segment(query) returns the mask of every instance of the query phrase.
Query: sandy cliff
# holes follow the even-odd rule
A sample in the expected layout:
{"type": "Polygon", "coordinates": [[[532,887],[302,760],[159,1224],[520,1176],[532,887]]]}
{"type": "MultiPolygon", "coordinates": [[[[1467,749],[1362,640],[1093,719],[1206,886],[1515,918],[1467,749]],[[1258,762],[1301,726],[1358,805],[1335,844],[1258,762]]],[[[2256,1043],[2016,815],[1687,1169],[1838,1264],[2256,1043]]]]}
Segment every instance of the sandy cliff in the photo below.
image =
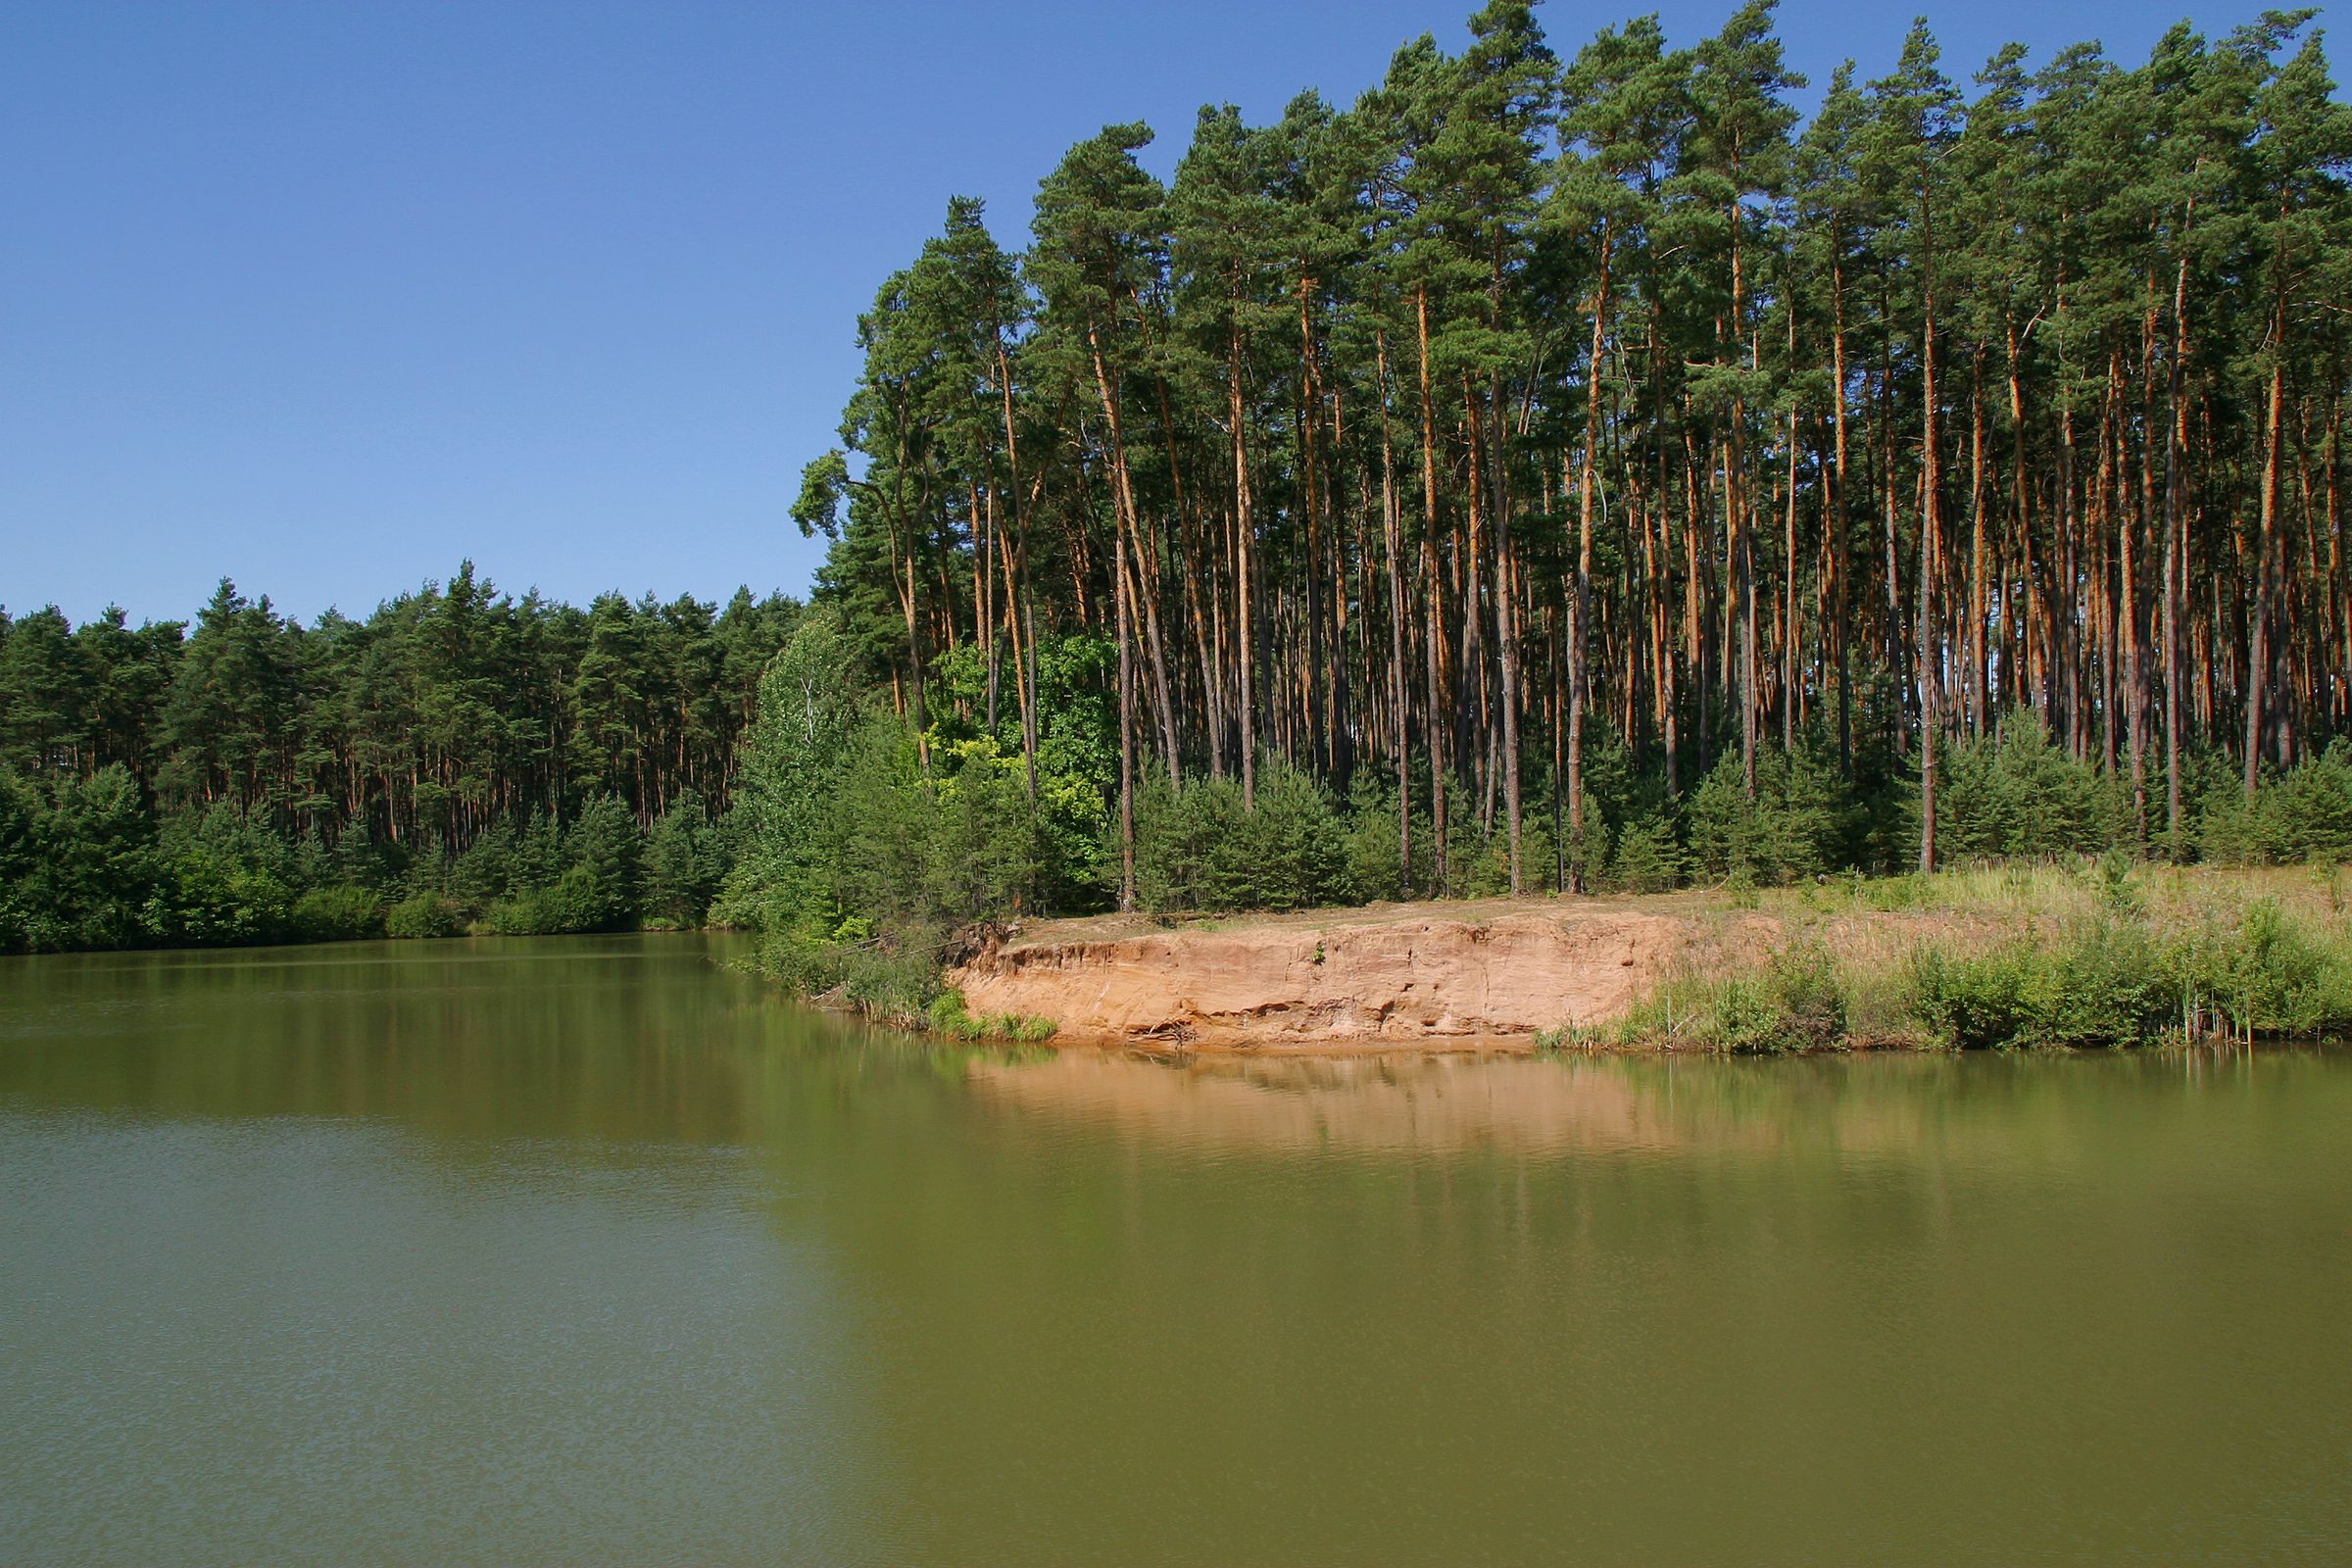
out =
{"type": "Polygon", "coordinates": [[[1613,1017],[1693,946],[1690,922],[1668,915],[1598,903],[1522,904],[1408,906],[1225,924],[1160,927],[1140,919],[1046,922],[1014,930],[970,956],[948,976],[975,1014],[1006,1012],[1053,1018],[1063,1040],[1241,1047],[1528,1044],[1536,1031],[1613,1017]]]}

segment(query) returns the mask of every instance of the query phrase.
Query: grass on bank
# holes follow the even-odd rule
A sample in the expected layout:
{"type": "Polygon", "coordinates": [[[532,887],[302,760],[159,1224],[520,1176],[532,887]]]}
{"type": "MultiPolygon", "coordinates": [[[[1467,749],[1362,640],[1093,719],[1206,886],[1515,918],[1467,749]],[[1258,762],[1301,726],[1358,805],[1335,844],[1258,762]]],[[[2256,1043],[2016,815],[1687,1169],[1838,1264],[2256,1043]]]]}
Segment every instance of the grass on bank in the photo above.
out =
{"type": "Polygon", "coordinates": [[[1734,907],[1773,908],[1791,934],[1760,961],[1684,966],[1616,1021],[1549,1032],[1538,1042],[1550,1049],[1643,1046],[1751,1054],[1796,1052],[1862,1044],[1903,1044],[1950,1049],[2124,1048],[2191,1041],[2352,1036],[2352,934],[2339,868],[2225,873],[2136,869],[2114,858],[2076,866],[2009,868],[1777,891],[1767,899],[1733,899],[1734,907]],[[1857,912],[1913,914],[1901,923],[1852,918],[1857,912]]]}
{"type": "Polygon", "coordinates": [[[1053,1019],[1009,1013],[971,1014],[959,990],[950,989],[943,992],[926,1010],[924,1021],[930,1032],[962,1042],[1007,1042],[1019,1044],[1042,1044],[1052,1039],[1057,1027],[1053,1019]]]}

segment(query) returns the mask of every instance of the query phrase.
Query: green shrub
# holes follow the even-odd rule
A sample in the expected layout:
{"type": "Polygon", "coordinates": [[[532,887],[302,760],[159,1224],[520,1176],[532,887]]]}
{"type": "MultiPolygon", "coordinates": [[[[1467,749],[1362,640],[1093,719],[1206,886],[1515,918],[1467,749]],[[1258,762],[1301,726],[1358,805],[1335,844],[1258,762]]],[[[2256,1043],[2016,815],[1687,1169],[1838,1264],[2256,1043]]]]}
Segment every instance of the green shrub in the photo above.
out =
{"type": "Polygon", "coordinates": [[[644,840],[632,811],[618,796],[607,794],[588,801],[564,837],[569,863],[555,885],[564,929],[579,931],[618,928],[634,922],[638,907],[644,840]]]}
{"type": "Polygon", "coordinates": [[[901,946],[895,936],[877,937],[857,929],[845,929],[825,938],[803,931],[783,929],[764,932],[751,959],[754,970],[799,996],[841,1003],[874,1018],[918,1025],[941,994],[939,954],[928,942],[901,946]]]}
{"type": "Polygon", "coordinates": [[[2176,968],[2140,920],[2112,914],[2082,922],[2053,944],[2022,939],[1982,955],[1955,956],[1928,951],[1913,961],[1914,1013],[1935,1041],[1959,1049],[2013,1047],[2117,1048],[2152,1043],[2180,1016],[2181,994],[2176,968]]]}
{"type": "MultiPolygon", "coordinates": [[[[1452,858],[1454,894],[1471,898],[1500,897],[1510,892],[1510,858],[1507,826],[1498,809],[1491,828],[1481,826],[1475,814],[1467,812],[1453,824],[1456,834],[1452,858]]],[[[1523,814],[1521,834],[1521,891],[1538,893],[1549,887],[1559,865],[1547,812],[1530,810],[1523,814]]],[[[1588,826],[1588,839],[1600,834],[1597,822],[1588,826]]]]}
{"type": "Polygon", "coordinates": [[[2309,860],[2339,861],[2352,857],[2352,745],[2339,741],[2322,756],[2264,778],[2250,801],[2233,769],[2216,768],[2208,781],[2199,825],[2199,844],[2205,858],[2228,863],[2266,864],[2309,860]]]}
{"type": "Polygon", "coordinates": [[[1057,1028],[1052,1019],[1005,1013],[975,1015],[969,1013],[961,992],[950,988],[940,993],[923,1011],[923,1024],[933,1033],[963,1042],[998,1041],[1036,1044],[1050,1040],[1057,1028]]]}
{"type": "Polygon", "coordinates": [[[1255,905],[1273,910],[1298,909],[1336,902],[1345,892],[1347,862],[1343,824],[1326,788],[1309,773],[1286,764],[1270,764],[1259,773],[1254,813],[1245,813],[1241,848],[1254,865],[1255,905]]]}
{"type": "Polygon", "coordinates": [[[1937,833],[1939,853],[1947,862],[2009,858],[2046,858],[2098,853],[2130,837],[2131,827],[2114,785],[2090,760],[2077,758],[2053,743],[2038,712],[2024,709],[2005,718],[1994,737],[1948,742],[1939,755],[1937,833]]]}
{"type": "Polygon", "coordinates": [[[628,919],[628,906],[612,883],[594,864],[577,864],[565,870],[553,886],[497,902],[484,911],[482,923],[487,930],[499,935],[544,935],[580,933],[613,929],[628,919]]]}
{"type": "Polygon", "coordinates": [[[1652,814],[1628,822],[1620,834],[1609,869],[1610,880],[1625,892],[1653,893],[1672,890],[1682,875],[1683,858],[1669,821],[1661,814],[1652,814]]]}
{"type": "Polygon", "coordinates": [[[298,940],[352,940],[382,936],[385,930],[385,913],[381,901],[371,889],[354,886],[336,886],[312,889],[295,902],[291,914],[292,931],[298,940]]]}
{"type": "Polygon", "coordinates": [[[244,946],[283,941],[289,933],[293,898],[286,884],[267,870],[223,860],[206,848],[192,847],[167,856],[166,873],[149,902],[147,919],[150,928],[165,942],[192,946],[244,946]]]}
{"type": "Polygon", "coordinates": [[[476,907],[486,906],[507,895],[515,882],[516,860],[516,834],[506,821],[498,821],[482,832],[450,865],[447,879],[449,892],[460,901],[476,907]]]}
{"type": "Polygon", "coordinates": [[[701,925],[726,870],[725,842],[706,811],[699,797],[690,792],[677,800],[655,823],[647,838],[644,857],[646,907],[650,913],[670,924],[689,927],[701,925]]]}
{"type": "Polygon", "coordinates": [[[1726,754],[1691,796],[1688,813],[1690,858],[1698,873],[1712,880],[1724,880],[1743,872],[1757,884],[1783,883],[1821,873],[1838,854],[1839,798],[1836,779],[1802,748],[1794,756],[1770,749],[1757,757],[1755,797],[1746,794],[1742,762],[1737,754],[1726,754]]]}
{"type": "Polygon", "coordinates": [[[1956,957],[1935,949],[1916,955],[1911,964],[1911,1006],[1933,1040],[1957,1050],[1983,1050],[2023,1043],[2033,1030],[2039,1004],[2031,997],[2037,983],[2030,950],[2011,946],[1985,955],[1956,957]]]}
{"type": "Polygon", "coordinates": [[[2185,1016],[2218,1019],[2239,1033],[2278,1036],[2339,1036],[2352,1032],[2352,955],[2321,942],[2287,920],[2274,901],[2249,905],[2235,930],[2210,923],[2179,945],[2172,959],[2185,1016]]]}
{"type": "MultiPolygon", "coordinates": [[[[1392,780],[1377,780],[1360,771],[1352,787],[1342,836],[1344,898],[1351,903],[1403,898],[1408,884],[1399,858],[1397,800],[1392,780]]],[[[1411,885],[1420,885],[1419,869],[1427,860],[1427,822],[1416,813],[1412,825],[1415,865],[1411,885]]]]}
{"type": "Polygon", "coordinates": [[[1626,1045],[1649,1044],[1739,1054],[1779,1054],[1834,1048],[1843,1042],[1848,1008],[1846,988],[1827,948],[1817,943],[1800,940],[1778,951],[1761,969],[1723,976],[1681,975],[1671,979],[1630,1010],[1624,1019],[1600,1031],[1569,1031],[1560,1038],[1626,1045]]]}
{"type": "Polygon", "coordinates": [[[153,823],[126,769],[116,763],[85,781],[29,778],[12,767],[0,766],[0,951],[124,947],[172,939],[172,906],[159,886],[165,867],[153,823]]]}
{"type": "Polygon", "coordinates": [[[408,897],[393,905],[384,914],[384,928],[387,935],[396,938],[422,939],[457,936],[464,930],[462,910],[455,903],[436,894],[422,893],[408,897]]]}
{"type": "Polygon", "coordinates": [[[1244,808],[1241,783],[1235,779],[1194,779],[1178,789],[1161,776],[1149,782],[1138,801],[1136,867],[1139,903],[1152,910],[1296,909],[1338,902],[1352,889],[1350,834],[1323,785],[1303,771],[1270,759],[1257,772],[1254,810],[1244,808]]]}
{"type": "Polygon", "coordinates": [[[1181,790],[1162,776],[1154,776],[1143,787],[1136,804],[1136,879],[1138,900],[1145,908],[1155,910],[1204,909],[1225,910],[1249,906],[1255,893],[1239,844],[1244,813],[1240,781],[1233,779],[1198,779],[1181,790]]]}

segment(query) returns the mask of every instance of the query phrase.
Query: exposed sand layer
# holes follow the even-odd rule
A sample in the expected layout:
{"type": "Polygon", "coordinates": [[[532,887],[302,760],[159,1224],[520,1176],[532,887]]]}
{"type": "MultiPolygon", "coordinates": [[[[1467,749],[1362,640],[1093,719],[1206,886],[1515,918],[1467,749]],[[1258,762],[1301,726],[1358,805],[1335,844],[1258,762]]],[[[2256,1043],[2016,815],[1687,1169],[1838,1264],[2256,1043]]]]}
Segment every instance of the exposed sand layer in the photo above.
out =
{"type": "Polygon", "coordinates": [[[972,1012],[1051,1017],[1062,1041],[1256,1049],[1528,1047],[1537,1031],[1614,1018],[1675,964],[1720,944],[1724,928],[1625,904],[1580,900],[1382,906],[1238,922],[1162,926],[1144,918],[1042,922],[1008,931],[948,973],[972,1012]]]}

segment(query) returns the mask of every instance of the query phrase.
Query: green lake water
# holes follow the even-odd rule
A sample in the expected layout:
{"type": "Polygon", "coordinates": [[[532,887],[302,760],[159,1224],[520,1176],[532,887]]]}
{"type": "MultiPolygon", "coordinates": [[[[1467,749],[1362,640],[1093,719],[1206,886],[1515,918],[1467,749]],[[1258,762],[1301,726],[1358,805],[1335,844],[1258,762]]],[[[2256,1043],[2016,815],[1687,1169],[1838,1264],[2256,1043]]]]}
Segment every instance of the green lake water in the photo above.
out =
{"type": "Polygon", "coordinates": [[[723,940],[654,937],[361,945],[250,953],[0,959],[0,1562],[1772,1564],[2345,1563],[2352,1549],[2352,1057],[2328,1052],[1984,1058],[1152,1060],[1093,1053],[1012,1054],[923,1045],[800,1009],[725,967],[723,940]]]}

